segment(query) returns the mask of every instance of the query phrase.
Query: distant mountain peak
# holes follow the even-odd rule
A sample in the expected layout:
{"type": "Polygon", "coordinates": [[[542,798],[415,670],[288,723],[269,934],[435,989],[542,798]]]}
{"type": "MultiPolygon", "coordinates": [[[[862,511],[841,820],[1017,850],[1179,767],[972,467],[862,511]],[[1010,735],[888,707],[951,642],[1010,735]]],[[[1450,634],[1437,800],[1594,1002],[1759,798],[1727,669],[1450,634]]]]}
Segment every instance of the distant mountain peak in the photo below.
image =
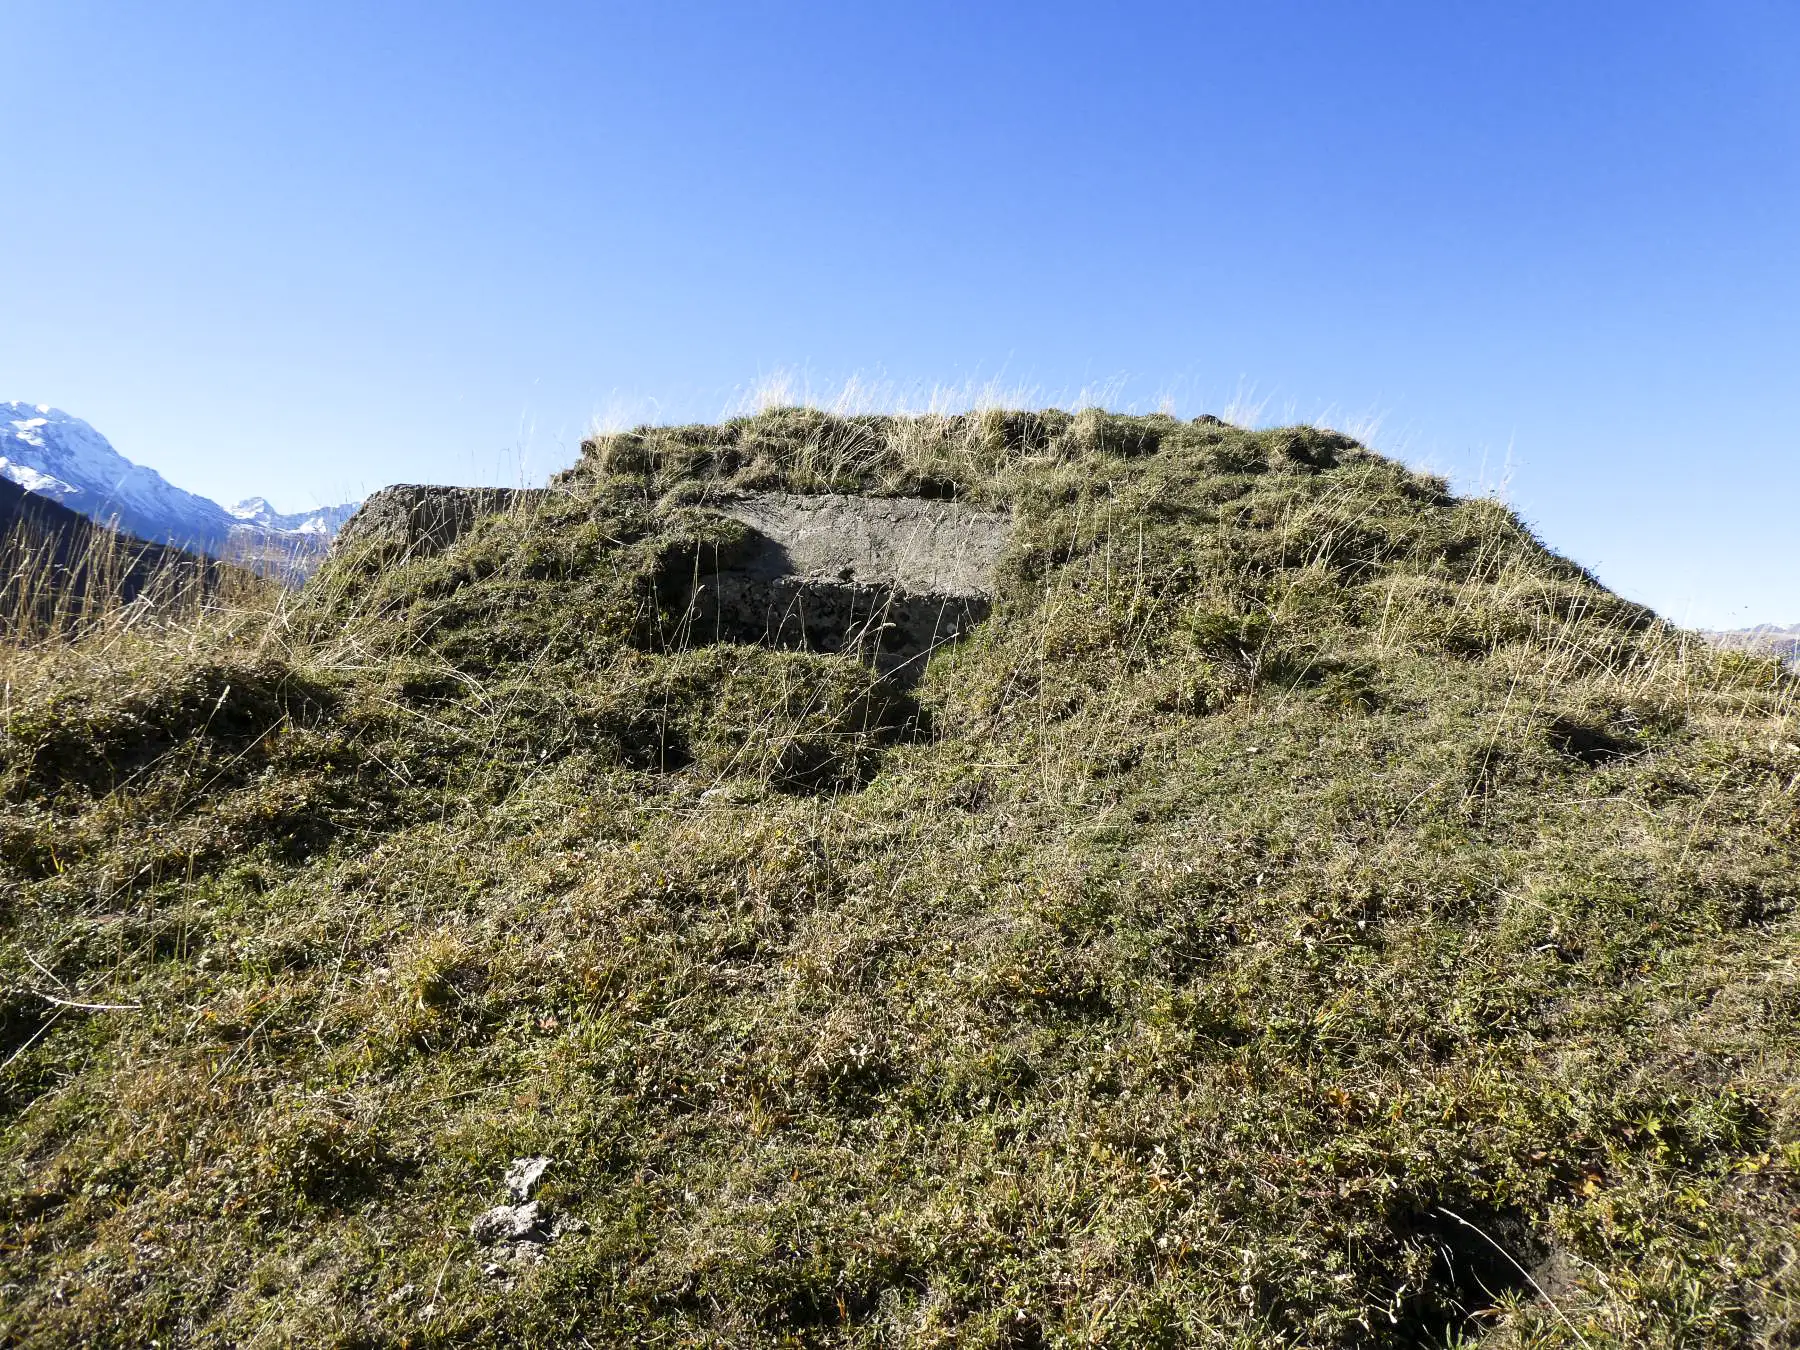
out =
{"type": "Polygon", "coordinates": [[[1702,635],[1715,645],[1727,649],[1753,652],[1777,657],[1791,665],[1800,666],[1800,624],[1784,625],[1766,623],[1751,627],[1724,631],[1703,631],[1702,635]]]}
{"type": "Polygon", "coordinates": [[[360,502],[291,513],[278,512],[264,497],[257,496],[245,499],[226,509],[229,515],[244,523],[264,529],[318,537],[329,539],[356,510],[360,502]]]}

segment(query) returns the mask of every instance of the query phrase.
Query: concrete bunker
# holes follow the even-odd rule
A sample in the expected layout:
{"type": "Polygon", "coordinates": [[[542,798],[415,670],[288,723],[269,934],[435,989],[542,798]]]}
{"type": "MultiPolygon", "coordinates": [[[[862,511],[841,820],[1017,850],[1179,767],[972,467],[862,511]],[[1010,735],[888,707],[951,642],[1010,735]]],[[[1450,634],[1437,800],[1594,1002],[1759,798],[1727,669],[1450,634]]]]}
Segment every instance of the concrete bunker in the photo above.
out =
{"type": "MultiPolygon", "coordinates": [[[[997,563],[1012,533],[1012,517],[947,500],[749,491],[710,497],[702,506],[738,521],[750,530],[746,543],[729,555],[703,559],[692,580],[677,639],[686,642],[739,641],[858,655],[888,676],[916,677],[930,652],[963,636],[990,613],[997,563]]],[[[449,548],[484,516],[533,509],[556,489],[463,488],[406,484],[373,494],[339,534],[335,551],[378,547],[399,558],[428,557],[449,548]]]]}

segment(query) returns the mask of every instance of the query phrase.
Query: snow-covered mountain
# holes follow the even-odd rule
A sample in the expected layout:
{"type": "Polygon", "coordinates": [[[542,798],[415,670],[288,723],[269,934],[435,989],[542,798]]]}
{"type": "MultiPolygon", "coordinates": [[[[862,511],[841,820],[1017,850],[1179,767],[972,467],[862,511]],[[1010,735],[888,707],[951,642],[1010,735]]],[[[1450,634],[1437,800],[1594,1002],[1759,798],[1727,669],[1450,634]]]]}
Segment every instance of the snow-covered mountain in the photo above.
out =
{"type": "Polygon", "coordinates": [[[239,521],[266,529],[331,538],[360,506],[357,502],[319,509],[311,512],[283,513],[276,511],[266,499],[259,496],[247,499],[227,509],[228,513],[239,521]]]}
{"type": "Polygon", "coordinates": [[[317,555],[358,505],[352,503],[310,512],[282,514],[258,497],[229,508],[171,485],[152,469],[132,463],[86,422],[49,406],[0,401],[0,476],[93,519],[149,541],[170,544],[215,556],[263,559],[286,556],[299,560],[317,555]]]}

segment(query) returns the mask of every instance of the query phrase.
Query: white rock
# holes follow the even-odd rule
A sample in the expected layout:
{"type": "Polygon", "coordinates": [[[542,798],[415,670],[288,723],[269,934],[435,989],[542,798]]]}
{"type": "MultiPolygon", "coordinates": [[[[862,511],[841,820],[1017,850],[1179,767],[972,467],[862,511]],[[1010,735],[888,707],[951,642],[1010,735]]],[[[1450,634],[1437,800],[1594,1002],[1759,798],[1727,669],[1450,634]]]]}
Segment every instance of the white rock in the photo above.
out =
{"type": "Polygon", "coordinates": [[[515,1204],[529,1200],[541,1176],[551,1163],[551,1159],[542,1156],[518,1158],[512,1161],[505,1175],[504,1182],[509,1195],[515,1204]]]}
{"type": "Polygon", "coordinates": [[[474,1220],[470,1228],[471,1235],[477,1242],[487,1245],[504,1242],[541,1241],[548,1235],[543,1232],[543,1215],[537,1202],[531,1201],[519,1204],[495,1206],[474,1220]]]}

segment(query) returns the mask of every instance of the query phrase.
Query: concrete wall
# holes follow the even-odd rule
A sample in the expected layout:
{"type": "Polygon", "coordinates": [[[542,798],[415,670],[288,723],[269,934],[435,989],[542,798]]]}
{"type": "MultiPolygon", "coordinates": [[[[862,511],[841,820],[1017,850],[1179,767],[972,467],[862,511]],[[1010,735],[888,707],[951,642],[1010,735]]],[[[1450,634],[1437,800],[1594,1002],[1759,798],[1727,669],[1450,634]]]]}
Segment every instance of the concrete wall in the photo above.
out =
{"type": "Polygon", "coordinates": [[[762,556],[761,564],[784,574],[885,586],[913,594],[990,596],[995,568],[1013,529],[1010,515],[975,510],[955,502],[904,498],[880,498],[830,494],[752,493],[709,502],[707,506],[751,526],[779,548],[762,556]]]}
{"type": "Polygon", "coordinates": [[[749,525],[756,532],[749,549],[700,583],[691,606],[689,626],[693,640],[760,641],[815,650],[855,652],[889,674],[916,675],[931,651],[964,635],[991,611],[995,569],[1013,528],[1010,515],[978,511],[950,501],[759,492],[707,503],[709,507],[749,525]]]}

